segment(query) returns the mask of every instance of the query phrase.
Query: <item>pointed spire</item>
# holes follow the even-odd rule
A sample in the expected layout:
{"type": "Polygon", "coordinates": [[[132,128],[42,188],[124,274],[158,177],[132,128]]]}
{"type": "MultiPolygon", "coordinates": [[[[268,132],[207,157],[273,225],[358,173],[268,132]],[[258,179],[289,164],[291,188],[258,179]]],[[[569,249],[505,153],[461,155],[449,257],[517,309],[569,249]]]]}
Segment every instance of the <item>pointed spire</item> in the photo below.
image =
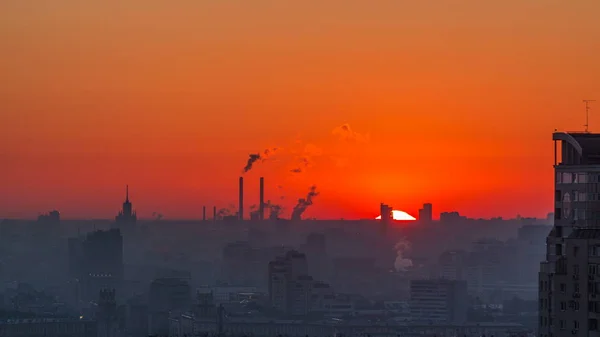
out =
{"type": "Polygon", "coordinates": [[[126,202],[128,203],[129,202],[128,193],[128,185],[126,185],[126,202]]]}

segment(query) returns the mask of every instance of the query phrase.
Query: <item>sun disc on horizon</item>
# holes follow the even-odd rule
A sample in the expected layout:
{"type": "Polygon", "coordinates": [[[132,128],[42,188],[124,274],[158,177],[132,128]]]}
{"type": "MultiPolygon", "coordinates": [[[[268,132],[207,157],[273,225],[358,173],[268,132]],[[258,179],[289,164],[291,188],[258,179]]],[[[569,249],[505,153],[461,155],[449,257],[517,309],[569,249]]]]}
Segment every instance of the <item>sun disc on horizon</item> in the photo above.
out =
{"type": "MultiPolygon", "coordinates": [[[[405,212],[400,210],[393,210],[392,212],[392,216],[393,220],[409,221],[413,221],[417,219],[416,218],[405,212]]],[[[381,215],[375,218],[377,219],[381,219],[381,215]]]]}

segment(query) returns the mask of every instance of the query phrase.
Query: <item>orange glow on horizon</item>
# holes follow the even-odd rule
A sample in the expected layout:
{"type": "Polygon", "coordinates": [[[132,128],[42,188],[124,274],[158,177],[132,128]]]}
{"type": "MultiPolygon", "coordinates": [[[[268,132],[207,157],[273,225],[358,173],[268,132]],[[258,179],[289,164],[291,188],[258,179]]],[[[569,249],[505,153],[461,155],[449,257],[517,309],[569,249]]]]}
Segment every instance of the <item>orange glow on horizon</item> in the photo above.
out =
{"type": "MultiPolygon", "coordinates": [[[[424,202],[432,202],[435,219],[440,212],[453,211],[472,217],[544,216],[553,210],[553,150],[550,135],[555,128],[577,130],[586,122],[582,99],[599,99],[600,47],[600,29],[596,15],[600,10],[600,0],[560,1],[527,0],[491,1],[340,1],[153,1],[131,0],[126,2],[53,0],[36,7],[29,1],[0,1],[0,30],[4,47],[0,59],[0,182],[0,217],[32,217],[56,208],[64,218],[114,218],[122,204],[124,185],[129,184],[131,202],[141,218],[151,218],[152,213],[164,214],[165,218],[202,218],[202,206],[224,208],[237,204],[237,180],[250,155],[275,147],[283,149],[264,161],[257,161],[245,176],[246,209],[258,202],[258,177],[265,176],[265,199],[280,205],[285,218],[313,184],[320,193],[302,216],[324,219],[371,219],[383,201],[415,215],[424,202]]],[[[590,132],[600,131],[600,115],[590,112],[590,132]]]]}
{"type": "MultiPolygon", "coordinates": [[[[392,216],[393,220],[410,221],[416,220],[416,218],[407,213],[403,211],[397,210],[393,210],[392,212],[392,216]]],[[[381,215],[377,216],[379,217],[376,217],[377,220],[381,219],[381,215]]]]}

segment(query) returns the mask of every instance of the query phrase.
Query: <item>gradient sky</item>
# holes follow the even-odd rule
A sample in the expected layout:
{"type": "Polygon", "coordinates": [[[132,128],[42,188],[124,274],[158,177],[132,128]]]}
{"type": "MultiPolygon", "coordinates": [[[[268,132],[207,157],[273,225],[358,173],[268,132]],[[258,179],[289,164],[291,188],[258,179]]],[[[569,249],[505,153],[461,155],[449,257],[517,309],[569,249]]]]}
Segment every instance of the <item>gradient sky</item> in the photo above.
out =
{"type": "MultiPolygon", "coordinates": [[[[581,130],[586,119],[582,99],[600,99],[600,0],[444,0],[416,1],[390,0],[220,1],[198,0],[158,1],[2,0],[0,8],[0,217],[32,217],[56,207],[65,218],[114,217],[122,202],[125,183],[130,185],[132,200],[142,218],[159,211],[168,218],[201,217],[201,205],[224,207],[237,202],[237,180],[249,154],[274,146],[283,148],[272,160],[257,164],[246,176],[246,205],[257,203],[258,176],[265,175],[267,199],[280,200],[289,211],[314,183],[321,193],[305,215],[330,218],[376,217],[380,201],[414,214],[423,202],[433,202],[434,212],[456,210],[470,216],[543,216],[552,209],[552,130],[581,130]],[[369,136],[369,142],[343,141],[331,131],[346,122],[358,133],[369,136]],[[312,164],[302,174],[289,173],[308,144],[312,164]]],[[[600,100],[590,115],[591,131],[600,131],[600,100]]]]}

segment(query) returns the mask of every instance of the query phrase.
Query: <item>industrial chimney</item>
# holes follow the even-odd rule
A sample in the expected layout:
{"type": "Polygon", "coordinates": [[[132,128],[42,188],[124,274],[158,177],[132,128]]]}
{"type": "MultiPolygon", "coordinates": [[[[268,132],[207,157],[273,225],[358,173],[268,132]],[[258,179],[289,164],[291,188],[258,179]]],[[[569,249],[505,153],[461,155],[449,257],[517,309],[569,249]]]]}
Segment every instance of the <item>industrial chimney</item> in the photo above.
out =
{"type": "Polygon", "coordinates": [[[217,208],[215,205],[213,208],[213,221],[216,221],[217,219],[217,208]]]}
{"type": "Polygon", "coordinates": [[[259,206],[259,218],[261,221],[264,220],[264,177],[260,177],[260,187],[259,206]]]}
{"type": "Polygon", "coordinates": [[[240,177],[239,180],[239,209],[238,214],[239,220],[243,220],[243,214],[244,216],[243,209],[243,189],[244,185],[243,181],[243,177],[240,177]]]}
{"type": "Polygon", "coordinates": [[[206,206],[203,206],[203,216],[202,220],[205,221],[206,221],[206,206]]]}

